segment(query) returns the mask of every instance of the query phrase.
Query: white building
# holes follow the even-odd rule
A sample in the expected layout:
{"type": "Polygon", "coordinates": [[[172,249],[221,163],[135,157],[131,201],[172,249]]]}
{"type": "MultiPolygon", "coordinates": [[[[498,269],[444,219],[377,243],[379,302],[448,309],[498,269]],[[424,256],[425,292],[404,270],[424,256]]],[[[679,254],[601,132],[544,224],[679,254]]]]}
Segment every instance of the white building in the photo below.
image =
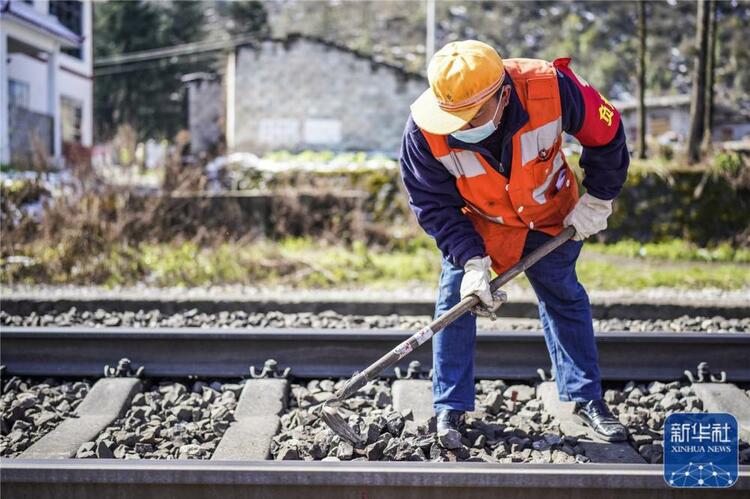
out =
{"type": "Polygon", "coordinates": [[[80,146],[90,147],[92,143],[93,98],[92,5],[90,1],[66,0],[0,0],[0,164],[13,164],[22,167],[41,152],[60,165],[65,153],[71,155],[81,154],[80,146]]]}
{"type": "MultiPolygon", "coordinates": [[[[668,140],[679,145],[686,143],[689,134],[690,124],[690,110],[691,96],[687,94],[646,97],[646,134],[651,137],[663,140],[668,140]]],[[[713,142],[718,142],[742,140],[750,135],[750,113],[715,97],[714,110],[713,142]]],[[[613,101],[613,105],[621,112],[623,123],[628,141],[634,144],[637,139],[637,101],[633,100],[626,101],[613,101]]]]}

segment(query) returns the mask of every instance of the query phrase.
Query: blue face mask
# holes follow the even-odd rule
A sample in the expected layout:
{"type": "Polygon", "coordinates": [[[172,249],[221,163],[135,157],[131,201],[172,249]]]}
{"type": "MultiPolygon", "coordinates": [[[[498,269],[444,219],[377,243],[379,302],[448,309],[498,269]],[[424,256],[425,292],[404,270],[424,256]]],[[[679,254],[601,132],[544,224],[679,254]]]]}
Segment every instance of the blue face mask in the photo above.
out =
{"type": "Polygon", "coordinates": [[[494,121],[498,112],[502,98],[498,99],[498,105],[492,118],[487,122],[479,126],[464,130],[460,130],[450,133],[453,137],[463,142],[472,144],[480,142],[494,133],[498,125],[495,125],[494,121]]]}

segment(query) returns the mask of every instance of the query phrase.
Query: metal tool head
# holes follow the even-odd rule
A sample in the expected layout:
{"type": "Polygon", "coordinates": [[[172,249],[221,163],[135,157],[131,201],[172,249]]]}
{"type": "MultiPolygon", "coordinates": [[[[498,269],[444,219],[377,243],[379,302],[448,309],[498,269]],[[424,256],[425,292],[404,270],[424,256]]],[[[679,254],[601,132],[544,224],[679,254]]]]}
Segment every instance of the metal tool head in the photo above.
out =
{"type": "Polygon", "coordinates": [[[321,416],[324,421],[334,433],[347,440],[356,446],[361,443],[361,438],[351,427],[338,411],[340,403],[339,399],[331,399],[324,402],[321,408],[321,416]]]}

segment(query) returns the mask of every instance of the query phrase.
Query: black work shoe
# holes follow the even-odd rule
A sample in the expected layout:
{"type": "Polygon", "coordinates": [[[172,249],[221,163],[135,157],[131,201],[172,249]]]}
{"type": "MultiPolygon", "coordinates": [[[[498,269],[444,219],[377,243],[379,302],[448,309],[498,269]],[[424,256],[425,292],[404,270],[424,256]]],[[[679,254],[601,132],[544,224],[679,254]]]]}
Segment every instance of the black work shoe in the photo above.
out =
{"type": "Polygon", "coordinates": [[[461,447],[462,444],[461,439],[466,430],[465,415],[465,411],[455,410],[443,410],[436,413],[437,425],[437,431],[438,441],[441,446],[447,449],[455,449],[461,447]]]}
{"type": "Polygon", "coordinates": [[[575,414],[601,438],[610,442],[626,441],[628,437],[628,430],[611,412],[606,404],[602,399],[585,402],[576,402],[574,409],[575,414]]]}

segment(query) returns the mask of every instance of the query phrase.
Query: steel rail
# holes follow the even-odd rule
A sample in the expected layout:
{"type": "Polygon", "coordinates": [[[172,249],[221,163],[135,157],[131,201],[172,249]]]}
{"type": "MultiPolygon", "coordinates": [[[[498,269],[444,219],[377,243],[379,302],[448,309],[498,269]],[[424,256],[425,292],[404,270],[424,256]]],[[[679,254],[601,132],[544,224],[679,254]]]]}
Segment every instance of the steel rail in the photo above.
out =
{"type": "Polygon", "coordinates": [[[271,497],[275,498],[402,497],[435,499],[460,497],[485,498],[490,494],[528,499],[547,498],[551,496],[612,498],[629,497],[665,498],[680,497],[746,497],[750,488],[750,466],[741,466],[739,479],[733,487],[726,489],[703,489],[692,491],[671,488],[663,481],[661,465],[594,464],[578,465],[529,464],[377,462],[252,462],[97,460],[39,460],[1,459],[3,497],[44,499],[63,497],[90,498],[111,497],[136,497],[143,499],[179,496],[183,499],[202,497],[271,497]]]}
{"type": "MultiPolygon", "coordinates": [[[[119,328],[18,328],[0,327],[0,361],[10,374],[37,376],[100,376],[104,365],[114,365],[121,357],[127,357],[137,366],[144,366],[146,377],[238,377],[247,375],[249,366],[262,366],[266,359],[275,358],[281,368],[291,367],[293,376],[305,378],[326,377],[347,377],[375,360],[380,353],[411,336],[409,331],[373,330],[252,329],[157,328],[147,329],[119,328]]],[[[681,378],[685,370],[694,371],[699,363],[707,362],[713,371],[725,371],[729,382],[750,382],[750,333],[653,333],[603,332],[596,335],[602,376],[606,380],[668,380],[681,378]]],[[[548,369],[550,364],[542,332],[480,331],[477,336],[475,375],[480,378],[531,379],[538,376],[538,369],[548,369]]],[[[419,360],[426,370],[432,365],[430,347],[422,346],[408,360],[419,360]]],[[[408,362],[404,360],[397,365],[404,369],[408,362]]]]}
{"type": "MultiPolygon", "coordinates": [[[[203,298],[158,298],[140,297],[126,298],[113,296],[40,298],[10,294],[2,298],[2,310],[11,315],[27,315],[33,312],[39,315],[56,312],[64,312],[74,307],[79,311],[95,311],[99,309],[121,312],[158,309],[162,314],[173,314],[196,308],[200,313],[217,313],[223,311],[243,311],[247,313],[266,313],[270,312],[297,313],[305,312],[318,313],[331,310],[343,315],[417,315],[432,316],[435,308],[434,301],[417,299],[400,301],[364,300],[324,297],[292,300],[277,296],[265,298],[245,298],[223,297],[219,299],[203,298]]],[[[634,299],[594,299],[592,303],[593,319],[676,319],[684,315],[709,317],[718,316],[741,319],[750,316],[750,303],[735,301],[724,303],[717,299],[699,302],[690,300],[683,303],[652,301],[638,301],[634,299]]],[[[538,318],[537,303],[529,299],[519,300],[511,295],[511,300],[502,306],[502,315],[508,317],[538,318]]]]}

